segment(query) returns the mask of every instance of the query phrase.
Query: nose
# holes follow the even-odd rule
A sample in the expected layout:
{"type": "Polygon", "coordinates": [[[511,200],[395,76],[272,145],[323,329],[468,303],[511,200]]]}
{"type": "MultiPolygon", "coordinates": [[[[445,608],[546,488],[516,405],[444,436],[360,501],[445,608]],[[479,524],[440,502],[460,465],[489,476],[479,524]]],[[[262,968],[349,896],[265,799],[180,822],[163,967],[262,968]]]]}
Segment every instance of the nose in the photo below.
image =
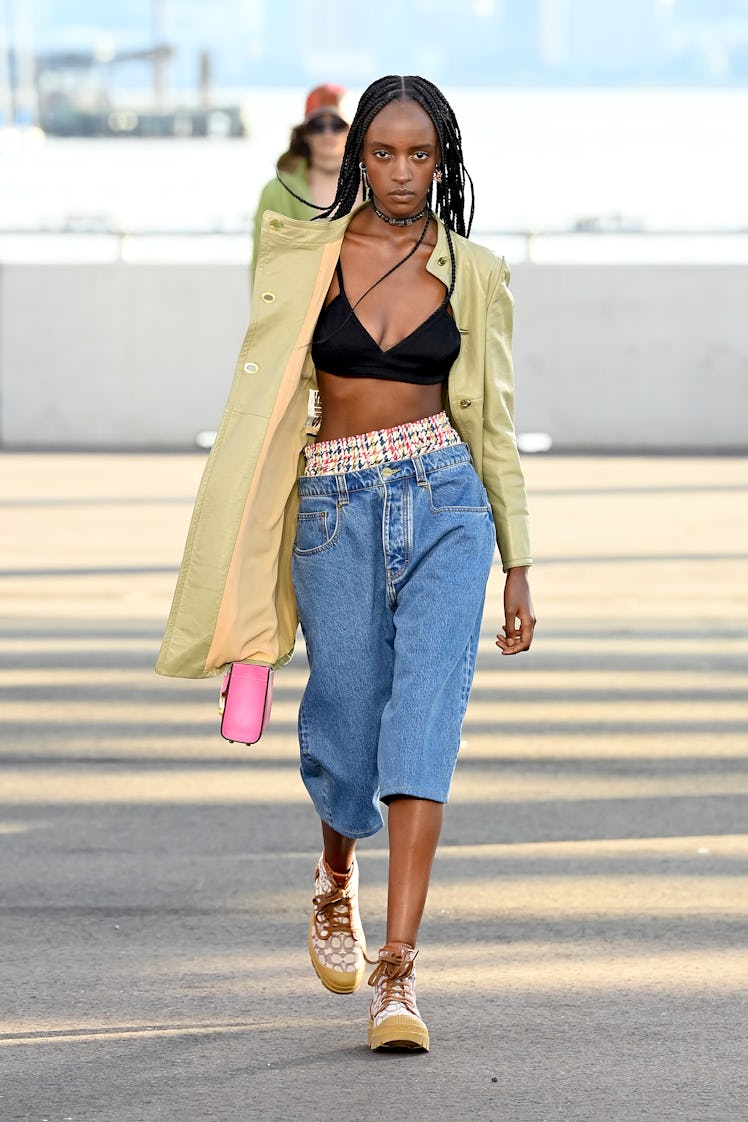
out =
{"type": "Polygon", "coordinates": [[[402,158],[398,158],[393,161],[392,170],[392,177],[393,181],[399,184],[405,184],[412,178],[411,169],[407,156],[403,156],[402,158]]]}

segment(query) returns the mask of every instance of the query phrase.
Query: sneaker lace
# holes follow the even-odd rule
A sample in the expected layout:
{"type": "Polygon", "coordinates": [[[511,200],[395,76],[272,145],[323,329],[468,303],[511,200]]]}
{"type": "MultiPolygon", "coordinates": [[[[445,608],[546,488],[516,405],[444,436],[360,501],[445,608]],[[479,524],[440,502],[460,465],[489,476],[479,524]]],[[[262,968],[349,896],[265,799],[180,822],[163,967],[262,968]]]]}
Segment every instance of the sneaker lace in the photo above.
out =
{"type": "Polygon", "coordinates": [[[356,938],[356,934],[353,929],[351,906],[351,902],[345,888],[336,887],[329,892],[316,895],[313,898],[315,931],[321,940],[327,940],[335,934],[346,934],[356,938]]]}
{"type": "Polygon", "coordinates": [[[416,952],[407,957],[400,951],[381,950],[378,962],[369,979],[369,985],[375,987],[372,1012],[375,1017],[389,1004],[395,1002],[402,1003],[413,1015],[418,1015],[415,999],[413,975],[416,952]]]}

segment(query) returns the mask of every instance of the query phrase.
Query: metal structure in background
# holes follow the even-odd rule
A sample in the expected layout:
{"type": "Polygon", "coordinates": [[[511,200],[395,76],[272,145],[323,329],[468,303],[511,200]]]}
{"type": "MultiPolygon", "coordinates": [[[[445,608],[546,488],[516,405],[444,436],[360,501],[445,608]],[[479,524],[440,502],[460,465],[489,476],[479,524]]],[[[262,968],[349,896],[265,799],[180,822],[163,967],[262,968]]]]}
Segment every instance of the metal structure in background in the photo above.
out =
{"type": "Polygon", "coordinates": [[[34,59],[32,47],[32,0],[0,0],[0,127],[5,125],[23,128],[38,125],[37,89],[34,72],[34,59]]]}
{"type": "Polygon", "coordinates": [[[165,103],[165,67],[175,51],[168,44],[162,43],[150,48],[128,51],[103,57],[98,52],[57,52],[36,58],[35,78],[38,95],[38,125],[48,135],[71,137],[206,137],[244,137],[247,132],[244,112],[239,105],[211,105],[208,77],[210,70],[210,61],[201,55],[199,76],[200,106],[167,107],[165,103]],[[82,73],[90,76],[118,66],[138,62],[152,62],[154,79],[152,104],[144,107],[112,103],[104,81],[87,90],[85,101],[80,94],[81,83],[75,78],[82,73]]]}
{"type": "Polygon", "coordinates": [[[0,0],[0,126],[38,127],[46,134],[63,137],[242,137],[247,135],[245,114],[239,105],[213,105],[210,92],[211,62],[208,52],[200,51],[197,76],[198,105],[192,106],[167,104],[167,67],[176,50],[165,39],[165,0],[152,0],[151,47],[121,51],[106,43],[92,50],[54,51],[36,55],[31,42],[31,0],[0,0]],[[152,92],[150,105],[132,105],[112,98],[110,75],[115,75],[120,67],[144,62],[152,65],[152,92]]]}

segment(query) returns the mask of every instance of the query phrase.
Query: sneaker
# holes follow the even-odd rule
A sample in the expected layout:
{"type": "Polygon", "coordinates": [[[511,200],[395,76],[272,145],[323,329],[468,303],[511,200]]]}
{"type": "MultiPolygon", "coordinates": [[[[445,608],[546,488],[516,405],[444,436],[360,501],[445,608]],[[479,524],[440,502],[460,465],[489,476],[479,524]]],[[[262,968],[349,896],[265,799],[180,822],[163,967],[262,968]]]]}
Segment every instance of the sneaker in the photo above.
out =
{"type": "Polygon", "coordinates": [[[415,983],[416,977],[414,961],[418,952],[407,944],[400,944],[394,947],[385,947],[379,950],[379,960],[368,982],[374,987],[368,1029],[368,1042],[371,1049],[429,1050],[429,1032],[418,1011],[415,996],[415,983]]]}
{"type": "Polygon", "coordinates": [[[364,977],[366,944],[358,907],[358,867],[356,857],[344,886],[336,884],[321,856],[316,869],[312,914],[310,919],[308,940],[310,955],[315,971],[325,987],[334,993],[352,993],[359,987],[364,977]]]}

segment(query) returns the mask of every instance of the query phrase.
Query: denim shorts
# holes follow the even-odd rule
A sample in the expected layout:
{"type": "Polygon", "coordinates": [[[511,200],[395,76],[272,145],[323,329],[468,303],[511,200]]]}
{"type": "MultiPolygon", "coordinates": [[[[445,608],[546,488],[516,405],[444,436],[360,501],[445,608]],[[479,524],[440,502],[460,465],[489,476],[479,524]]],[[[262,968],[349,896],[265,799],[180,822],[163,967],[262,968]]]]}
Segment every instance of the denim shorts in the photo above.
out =
{"type": "Polygon", "coordinates": [[[293,560],[293,581],[311,670],[298,715],[302,779],[322,820],[346,837],[365,837],[377,832],[383,824],[380,802],[401,794],[446,803],[458,752],[461,730],[472,682],[487,580],[495,550],[494,522],[485,489],[473,467],[467,445],[457,444],[407,459],[343,474],[304,476],[299,480],[300,504],[293,560]]]}

